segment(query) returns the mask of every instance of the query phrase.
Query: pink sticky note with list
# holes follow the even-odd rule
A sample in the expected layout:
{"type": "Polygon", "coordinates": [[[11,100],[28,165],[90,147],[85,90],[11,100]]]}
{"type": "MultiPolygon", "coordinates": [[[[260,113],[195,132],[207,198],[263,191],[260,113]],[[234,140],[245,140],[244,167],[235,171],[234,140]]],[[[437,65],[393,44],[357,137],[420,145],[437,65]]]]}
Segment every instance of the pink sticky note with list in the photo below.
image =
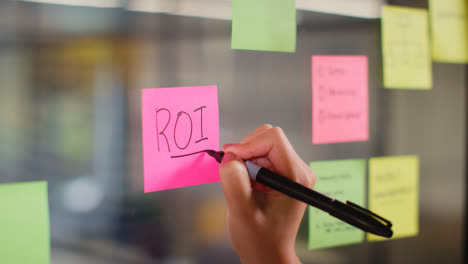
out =
{"type": "Polygon", "coordinates": [[[322,144],[357,141],[364,141],[368,140],[368,60],[367,56],[343,56],[312,56],[312,144],[322,144]]]}
{"type": "Polygon", "coordinates": [[[206,153],[192,154],[207,149],[219,150],[219,118],[217,90],[217,86],[202,86],[198,87],[159,88],[142,90],[142,124],[144,179],[144,192],[150,192],[202,184],[211,183],[219,181],[218,163],[206,153]]]}

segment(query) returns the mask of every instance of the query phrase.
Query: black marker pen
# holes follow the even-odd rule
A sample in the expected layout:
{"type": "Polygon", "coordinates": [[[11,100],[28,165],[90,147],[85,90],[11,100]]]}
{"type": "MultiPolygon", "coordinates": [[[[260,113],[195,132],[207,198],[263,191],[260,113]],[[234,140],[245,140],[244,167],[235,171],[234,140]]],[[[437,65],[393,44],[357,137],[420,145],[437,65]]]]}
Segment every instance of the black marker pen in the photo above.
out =
{"type": "MultiPolygon", "coordinates": [[[[376,214],[349,201],[343,203],[299,184],[298,183],[255,164],[249,161],[245,161],[249,175],[251,179],[277,191],[324,211],[337,218],[345,222],[366,232],[381,236],[388,238],[392,237],[393,232],[391,229],[393,223],[376,214]]],[[[225,153],[212,150],[205,150],[208,154],[214,158],[220,163],[225,153]]]]}

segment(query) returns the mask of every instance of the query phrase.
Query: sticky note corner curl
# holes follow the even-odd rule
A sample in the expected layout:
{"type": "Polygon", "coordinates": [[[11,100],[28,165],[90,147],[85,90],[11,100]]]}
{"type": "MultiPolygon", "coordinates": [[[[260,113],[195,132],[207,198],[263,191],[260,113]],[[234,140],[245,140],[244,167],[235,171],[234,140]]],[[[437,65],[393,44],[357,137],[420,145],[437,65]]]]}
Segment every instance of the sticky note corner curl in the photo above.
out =
{"type": "Polygon", "coordinates": [[[282,52],[289,52],[291,53],[296,51],[296,34],[297,29],[296,22],[296,13],[295,0],[232,0],[232,26],[231,49],[282,52]]]}
{"type": "Polygon", "coordinates": [[[184,87],[144,89],[142,93],[142,129],[143,151],[144,183],[144,193],[209,183],[220,181],[217,162],[202,151],[206,149],[219,150],[219,119],[217,86],[198,86],[196,87],[184,87]]]}

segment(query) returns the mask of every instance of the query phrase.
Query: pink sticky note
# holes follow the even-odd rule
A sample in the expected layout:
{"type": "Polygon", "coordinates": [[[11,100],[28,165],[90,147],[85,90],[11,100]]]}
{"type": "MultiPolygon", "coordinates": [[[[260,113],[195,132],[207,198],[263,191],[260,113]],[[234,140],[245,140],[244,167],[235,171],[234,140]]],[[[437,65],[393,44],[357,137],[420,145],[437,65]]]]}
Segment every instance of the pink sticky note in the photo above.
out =
{"type": "Polygon", "coordinates": [[[312,144],[322,144],[368,140],[368,60],[367,56],[312,56],[312,144]]]}
{"type": "Polygon", "coordinates": [[[202,153],[186,156],[185,155],[208,149],[219,150],[219,118],[217,90],[217,86],[202,86],[198,87],[161,88],[151,89],[142,89],[142,122],[144,181],[144,192],[150,192],[202,184],[211,183],[219,181],[218,163],[206,153],[202,153]]]}

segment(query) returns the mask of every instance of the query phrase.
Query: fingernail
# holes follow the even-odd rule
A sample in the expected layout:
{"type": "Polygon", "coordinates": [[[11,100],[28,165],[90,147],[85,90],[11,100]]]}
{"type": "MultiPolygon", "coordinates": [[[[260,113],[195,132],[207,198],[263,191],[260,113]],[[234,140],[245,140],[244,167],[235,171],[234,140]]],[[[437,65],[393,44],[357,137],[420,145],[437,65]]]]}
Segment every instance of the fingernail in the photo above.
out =
{"type": "Polygon", "coordinates": [[[224,151],[230,148],[235,145],[237,144],[224,144],[222,148],[223,150],[224,151]]]}
{"type": "Polygon", "coordinates": [[[236,157],[234,154],[233,154],[229,152],[225,153],[221,162],[221,164],[225,164],[237,158],[236,157]]]}

